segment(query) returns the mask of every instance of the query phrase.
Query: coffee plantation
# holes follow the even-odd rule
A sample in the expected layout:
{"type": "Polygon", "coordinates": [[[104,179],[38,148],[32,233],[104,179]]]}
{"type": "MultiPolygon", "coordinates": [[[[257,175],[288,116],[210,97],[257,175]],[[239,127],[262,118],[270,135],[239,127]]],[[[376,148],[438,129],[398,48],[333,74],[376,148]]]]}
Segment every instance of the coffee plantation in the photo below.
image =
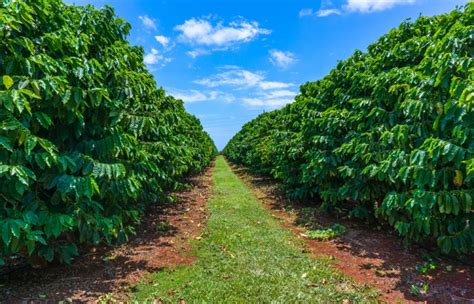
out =
{"type": "Polygon", "coordinates": [[[225,156],[234,163],[245,165],[255,172],[271,175],[281,182],[288,196],[322,201],[322,207],[329,210],[339,206],[354,206],[351,216],[365,217],[375,215],[379,220],[388,222],[405,240],[423,243],[436,243],[443,252],[454,254],[472,253],[474,248],[474,58],[474,5],[470,3],[448,14],[431,17],[420,17],[414,22],[407,21],[383,36],[365,52],[357,51],[347,59],[340,62],[324,79],[303,84],[294,102],[282,109],[263,114],[245,125],[232,139],[224,149],[225,156]]]}
{"type": "Polygon", "coordinates": [[[214,143],[203,129],[199,120],[185,111],[182,101],[174,99],[159,88],[143,62],[144,52],[142,48],[131,46],[126,39],[131,26],[116,15],[111,7],[97,8],[67,5],[59,0],[2,0],[0,4],[0,170],[0,265],[13,256],[27,257],[31,260],[70,262],[72,257],[78,254],[78,243],[90,244],[124,242],[134,231],[133,225],[140,221],[147,205],[169,200],[168,191],[181,189],[186,176],[197,173],[210,164],[216,153],[214,143]]]}

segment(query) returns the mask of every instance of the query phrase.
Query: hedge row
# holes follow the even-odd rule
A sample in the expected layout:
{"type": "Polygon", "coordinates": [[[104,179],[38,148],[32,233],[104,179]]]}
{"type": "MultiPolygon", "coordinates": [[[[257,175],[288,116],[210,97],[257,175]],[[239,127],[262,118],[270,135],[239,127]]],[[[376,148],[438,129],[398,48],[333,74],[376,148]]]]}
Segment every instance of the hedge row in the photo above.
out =
{"type": "Polygon", "coordinates": [[[208,165],[217,152],[214,144],[197,119],[185,111],[182,102],[166,95],[163,89],[158,88],[143,62],[143,48],[131,46],[126,39],[131,26],[115,15],[110,6],[99,10],[91,6],[84,7],[66,5],[60,0],[2,0],[0,6],[0,265],[6,258],[16,255],[68,262],[77,254],[77,243],[122,242],[134,231],[133,224],[139,222],[147,204],[167,200],[167,191],[179,189],[186,175],[199,172],[208,165]]]}
{"type": "Polygon", "coordinates": [[[354,216],[368,216],[372,214],[391,225],[408,240],[419,242],[435,241],[444,252],[468,253],[474,250],[474,59],[474,5],[470,3],[448,14],[431,17],[420,17],[414,22],[405,22],[368,47],[367,52],[357,51],[346,60],[342,61],[323,79],[302,85],[295,102],[279,110],[263,114],[243,127],[224,149],[224,154],[233,162],[247,166],[255,171],[271,175],[281,181],[289,196],[300,198],[319,198],[325,208],[331,209],[338,205],[358,205],[350,214],[354,216]]]}

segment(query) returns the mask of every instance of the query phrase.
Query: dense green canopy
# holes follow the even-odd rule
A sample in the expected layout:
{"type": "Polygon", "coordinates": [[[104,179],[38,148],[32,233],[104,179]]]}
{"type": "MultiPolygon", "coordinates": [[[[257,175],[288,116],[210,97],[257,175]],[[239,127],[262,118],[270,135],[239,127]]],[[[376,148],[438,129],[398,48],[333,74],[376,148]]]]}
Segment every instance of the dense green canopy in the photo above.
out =
{"type": "Polygon", "coordinates": [[[421,17],[414,22],[404,22],[369,47],[367,52],[356,51],[351,57],[341,62],[323,79],[302,85],[295,102],[279,110],[264,114],[246,124],[224,149],[224,153],[231,161],[245,165],[258,172],[269,174],[281,181],[289,196],[300,198],[320,198],[327,209],[341,204],[352,205],[357,201],[358,207],[351,212],[355,216],[366,216],[373,212],[378,218],[386,220],[402,235],[413,241],[436,241],[445,252],[471,252],[474,248],[474,58],[474,5],[470,3],[463,8],[444,15],[432,17],[421,17]]]}
{"type": "Polygon", "coordinates": [[[86,7],[65,5],[61,0],[2,0],[0,6],[0,262],[10,255],[36,256],[51,261],[55,258],[68,262],[77,252],[78,242],[97,243],[101,241],[125,240],[133,230],[132,224],[138,222],[147,203],[162,201],[168,197],[165,191],[178,189],[186,175],[198,172],[208,165],[217,152],[214,144],[197,119],[185,111],[182,102],[166,95],[163,89],[159,89],[143,62],[143,48],[131,46],[126,38],[131,26],[115,15],[110,6],[99,10],[91,6],[86,7]]]}

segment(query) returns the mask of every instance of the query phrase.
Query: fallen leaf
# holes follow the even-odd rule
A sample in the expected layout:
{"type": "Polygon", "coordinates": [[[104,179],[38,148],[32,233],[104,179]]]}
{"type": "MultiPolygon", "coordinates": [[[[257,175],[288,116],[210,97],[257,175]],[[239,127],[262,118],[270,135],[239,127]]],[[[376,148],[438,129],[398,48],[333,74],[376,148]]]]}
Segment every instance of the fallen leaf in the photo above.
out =
{"type": "Polygon", "coordinates": [[[380,277],[384,277],[388,274],[384,271],[382,270],[379,270],[379,269],[375,271],[375,274],[380,277]]]}

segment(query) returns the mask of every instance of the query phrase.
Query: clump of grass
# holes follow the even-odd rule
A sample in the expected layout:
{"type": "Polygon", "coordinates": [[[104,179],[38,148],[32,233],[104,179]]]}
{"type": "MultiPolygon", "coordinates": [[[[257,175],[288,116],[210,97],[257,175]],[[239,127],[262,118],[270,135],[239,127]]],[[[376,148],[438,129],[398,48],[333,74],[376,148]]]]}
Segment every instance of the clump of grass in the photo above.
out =
{"type": "Polygon", "coordinates": [[[422,274],[427,274],[432,271],[436,270],[439,266],[437,262],[431,257],[430,256],[426,256],[424,257],[425,261],[423,264],[418,264],[416,267],[417,272],[421,273],[422,274]]]}
{"type": "Polygon", "coordinates": [[[430,287],[428,284],[424,283],[420,284],[412,284],[411,287],[410,291],[413,296],[419,296],[426,295],[429,291],[430,287]]]}
{"type": "Polygon", "coordinates": [[[102,304],[112,304],[119,303],[119,301],[112,295],[114,294],[109,293],[101,296],[97,299],[97,303],[102,304]]]}
{"type": "Polygon", "coordinates": [[[314,239],[324,241],[330,240],[339,237],[343,235],[347,232],[347,230],[345,226],[340,224],[335,224],[331,227],[314,230],[310,230],[306,232],[306,234],[310,239],[314,239]]]}

